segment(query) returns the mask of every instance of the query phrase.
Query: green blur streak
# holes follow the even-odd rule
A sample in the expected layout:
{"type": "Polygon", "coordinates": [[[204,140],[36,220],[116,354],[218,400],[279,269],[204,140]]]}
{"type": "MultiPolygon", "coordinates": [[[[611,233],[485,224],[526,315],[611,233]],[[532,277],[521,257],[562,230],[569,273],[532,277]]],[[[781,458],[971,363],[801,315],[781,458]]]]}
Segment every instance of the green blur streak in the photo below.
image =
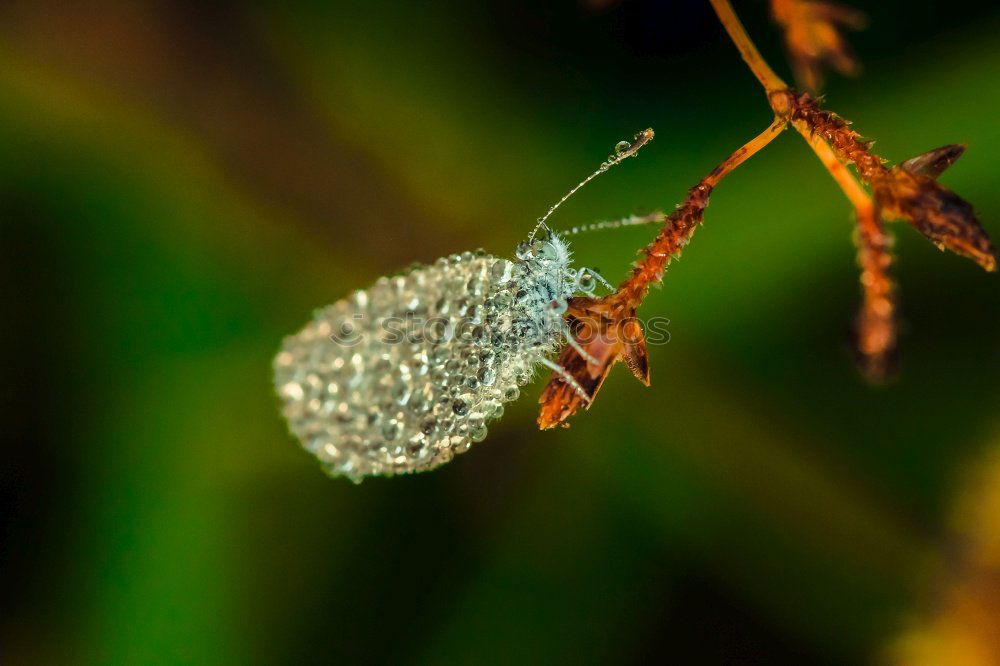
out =
{"type": "MultiPolygon", "coordinates": [[[[67,444],[84,453],[71,556],[58,576],[71,593],[55,607],[68,628],[63,656],[90,662],[274,662],[329,655],[346,659],[505,662],[512,648],[538,663],[614,660],[628,641],[652,630],[647,613],[695,561],[774,625],[834,656],[864,653],[890,632],[925,572],[939,565],[940,544],[910,522],[900,506],[929,517],[946,501],[942,467],[973,451],[995,411],[996,379],[960,354],[935,358],[929,342],[916,338],[908,375],[889,395],[858,386],[828,324],[848,321],[855,292],[847,206],[797,137],[786,136],[718,188],[704,229],[644,309],[670,314],[674,341],[652,351],[654,387],[646,391],[617,371],[596,405],[567,432],[539,435],[532,430],[533,388],[483,447],[433,475],[353,486],[325,479],[286,437],[270,396],[269,362],[281,336],[300,324],[310,309],[361,285],[353,276],[396,268],[357,265],[350,248],[322,247],[279,212],[231,183],[194,140],[149,113],[4,54],[0,71],[0,170],[6,182],[49,200],[44,234],[76,282],[67,311],[76,373],[86,378],[79,423],[67,426],[67,444]],[[506,463],[512,480],[499,507],[462,508],[461,503],[488,504],[489,493],[462,477],[493,479],[491,465],[506,463]],[[961,427],[921,420],[932,408],[954,414],[961,427]],[[922,391],[935,381],[945,396],[925,399],[922,391]],[[797,318],[787,313],[814,303],[830,299],[797,318]],[[520,446],[512,460],[494,449],[520,446]]],[[[261,19],[263,36],[324,110],[333,132],[367,152],[441,227],[422,230],[457,251],[478,242],[506,254],[537,213],[599,160],[557,116],[499,78],[443,15],[280,11],[261,19]]],[[[995,160],[998,56],[988,33],[922,63],[871,71],[831,102],[897,159],[957,139],[975,147],[944,180],[975,203],[988,227],[1000,216],[995,160]]],[[[643,154],[565,207],[561,220],[583,221],[673,204],[699,176],[768,119],[749,97],[739,128],[714,117],[677,134],[667,90],[649,115],[659,137],[643,154]]],[[[968,267],[904,240],[903,287],[916,301],[935,275],[997,301],[968,267]]],[[[652,231],[579,239],[578,254],[614,278],[652,231]]],[[[592,133],[609,147],[633,129],[607,117],[592,133]]]]}

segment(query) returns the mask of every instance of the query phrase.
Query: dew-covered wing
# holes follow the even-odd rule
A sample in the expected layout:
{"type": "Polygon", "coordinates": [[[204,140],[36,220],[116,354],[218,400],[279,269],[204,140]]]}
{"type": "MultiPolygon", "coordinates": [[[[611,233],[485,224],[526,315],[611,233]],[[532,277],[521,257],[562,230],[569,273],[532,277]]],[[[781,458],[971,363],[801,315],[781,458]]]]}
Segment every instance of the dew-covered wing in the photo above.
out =
{"type": "Polygon", "coordinates": [[[530,379],[531,361],[523,355],[500,344],[504,303],[513,287],[510,276],[513,263],[490,256],[465,252],[378,282],[369,289],[316,311],[311,322],[296,334],[286,338],[274,361],[275,383],[291,431],[323,464],[329,473],[359,480],[368,475],[387,475],[426,470],[443,464],[486,436],[486,422],[503,414],[503,403],[517,397],[519,385],[530,379]]]}

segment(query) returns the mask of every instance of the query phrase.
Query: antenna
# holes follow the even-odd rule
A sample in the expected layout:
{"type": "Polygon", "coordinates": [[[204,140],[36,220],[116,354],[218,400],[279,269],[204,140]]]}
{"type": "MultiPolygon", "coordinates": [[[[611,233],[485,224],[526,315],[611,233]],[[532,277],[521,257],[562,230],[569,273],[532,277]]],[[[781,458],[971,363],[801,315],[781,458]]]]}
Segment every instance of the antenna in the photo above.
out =
{"type": "Polygon", "coordinates": [[[639,226],[648,224],[661,223],[667,219],[667,215],[661,211],[658,211],[642,216],[633,215],[619,220],[603,221],[588,224],[580,226],[575,226],[567,230],[560,232],[561,236],[571,236],[593,231],[622,228],[632,226],[639,226]]]}
{"type": "Polygon", "coordinates": [[[628,158],[636,155],[640,148],[653,139],[655,133],[650,127],[636,135],[632,141],[621,141],[615,145],[614,154],[609,156],[607,160],[601,164],[599,168],[575,186],[554,205],[540,218],[528,238],[529,243],[533,241],[539,229],[545,226],[546,221],[558,207],[585,185],[597,177],[628,158]]]}

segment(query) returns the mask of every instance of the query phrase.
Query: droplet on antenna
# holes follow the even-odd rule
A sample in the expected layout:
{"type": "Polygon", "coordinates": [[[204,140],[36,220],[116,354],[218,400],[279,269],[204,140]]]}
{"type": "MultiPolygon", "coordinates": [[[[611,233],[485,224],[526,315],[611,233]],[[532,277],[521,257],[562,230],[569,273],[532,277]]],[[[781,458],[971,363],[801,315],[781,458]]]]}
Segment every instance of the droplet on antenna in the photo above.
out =
{"type": "Polygon", "coordinates": [[[630,157],[634,156],[640,148],[653,139],[655,133],[650,127],[635,135],[632,141],[621,141],[616,144],[614,150],[615,154],[608,157],[607,161],[601,163],[598,169],[592,173],[574,187],[548,210],[545,215],[538,219],[536,226],[529,236],[528,243],[533,242],[538,231],[544,226],[547,219],[567,200],[580,189],[596,177],[630,157]]]}

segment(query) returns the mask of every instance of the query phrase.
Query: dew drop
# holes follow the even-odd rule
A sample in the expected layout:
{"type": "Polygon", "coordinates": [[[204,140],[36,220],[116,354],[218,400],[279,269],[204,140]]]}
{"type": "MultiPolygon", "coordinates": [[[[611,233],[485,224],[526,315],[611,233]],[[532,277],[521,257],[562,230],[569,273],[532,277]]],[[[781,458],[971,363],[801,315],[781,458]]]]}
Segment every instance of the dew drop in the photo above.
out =
{"type": "Polygon", "coordinates": [[[431,352],[431,360],[435,363],[444,363],[450,356],[451,352],[449,348],[444,346],[438,346],[431,352]]]}
{"type": "Polygon", "coordinates": [[[463,416],[468,413],[470,406],[471,396],[464,396],[456,398],[452,405],[452,408],[455,414],[459,416],[463,416]]]}
{"type": "Polygon", "coordinates": [[[511,268],[511,264],[505,260],[502,259],[493,264],[491,271],[491,277],[496,284],[505,284],[510,278],[511,268]]]}
{"type": "Polygon", "coordinates": [[[399,436],[401,428],[399,422],[394,419],[392,419],[384,424],[382,431],[383,437],[388,441],[394,440],[399,436]]]}
{"type": "Polygon", "coordinates": [[[615,145],[614,149],[616,156],[620,156],[631,147],[631,142],[622,140],[615,145]]]}
{"type": "Polygon", "coordinates": [[[485,386],[491,386],[494,382],[496,378],[495,370],[489,366],[483,366],[478,373],[478,380],[485,386]]]}

